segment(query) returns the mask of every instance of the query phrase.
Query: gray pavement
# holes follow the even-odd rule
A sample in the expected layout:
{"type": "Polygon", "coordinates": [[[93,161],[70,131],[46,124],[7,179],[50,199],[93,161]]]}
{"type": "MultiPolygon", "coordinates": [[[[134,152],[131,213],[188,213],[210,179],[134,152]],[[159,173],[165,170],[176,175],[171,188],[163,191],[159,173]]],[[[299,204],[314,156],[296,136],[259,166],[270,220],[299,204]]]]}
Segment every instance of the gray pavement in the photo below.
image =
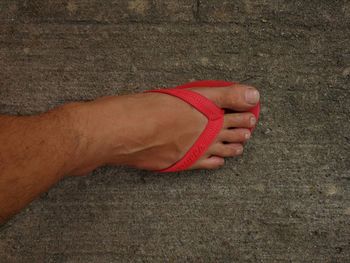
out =
{"type": "Polygon", "coordinates": [[[163,86],[167,87],[197,79],[216,79],[235,80],[258,86],[262,95],[262,115],[259,125],[241,158],[229,160],[224,168],[216,171],[198,171],[162,175],[125,168],[102,168],[86,177],[65,179],[0,228],[0,262],[273,262],[350,262],[350,1],[312,0],[308,1],[264,0],[211,1],[207,0],[132,0],[128,1],[66,0],[58,1],[36,0],[0,0],[0,113],[29,114],[41,112],[70,101],[93,99],[102,95],[125,94],[163,86]]]}

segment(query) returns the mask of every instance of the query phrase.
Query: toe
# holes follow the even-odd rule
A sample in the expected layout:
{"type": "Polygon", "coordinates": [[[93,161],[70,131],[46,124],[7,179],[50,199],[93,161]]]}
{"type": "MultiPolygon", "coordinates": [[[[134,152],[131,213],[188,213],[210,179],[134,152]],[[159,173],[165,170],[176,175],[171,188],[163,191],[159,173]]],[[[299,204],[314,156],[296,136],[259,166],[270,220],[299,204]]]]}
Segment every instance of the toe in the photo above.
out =
{"type": "Polygon", "coordinates": [[[230,109],[236,111],[246,111],[254,107],[259,101],[260,97],[259,93],[255,87],[239,84],[235,84],[228,87],[204,88],[194,88],[193,90],[205,96],[214,102],[218,107],[223,108],[230,109]]]}
{"type": "Polygon", "coordinates": [[[190,169],[215,169],[219,168],[224,165],[225,162],[223,158],[216,156],[211,156],[211,157],[199,160],[197,163],[193,165],[190,169]]]}
{"type": "Polygon", "coordinates": [[[218,98],[220,106],[220,107],[239,111],[245,111],[253,107],[259,102],[260,96],[259,92],[254,87],[240,84],[236,84],[234,85],[226,88],[225,92],[221,93],[219,98],[218,98]]]}
{"type": "Polygon", "coordinates": [[[219,133],[218,138],[219,141],[231,143],[244,142],[248,140],[250,138],[251,134],[250,130],[241,128],[237,128],[233,129],[224,129],[219,133]]]}
{"type": "Polygon", "coordinates": [[[225,114],[224,121],[224,128],[233,128],[237,127],[242,128],[252,128],[255,126],[256,122],[256,118],[253,114],[249,112],[244,112],[246,113],[237,113],[225,114]]]}
{"type": "Polygon", "coordinates": [[[224,157],[232,157],[236,156],[241,155],[243,151],[243,147],[242,144],[238,143],[222,144],[224,143],[218,143],[214,145],[210,151],[210,154],[215,156],[224,157]]]}

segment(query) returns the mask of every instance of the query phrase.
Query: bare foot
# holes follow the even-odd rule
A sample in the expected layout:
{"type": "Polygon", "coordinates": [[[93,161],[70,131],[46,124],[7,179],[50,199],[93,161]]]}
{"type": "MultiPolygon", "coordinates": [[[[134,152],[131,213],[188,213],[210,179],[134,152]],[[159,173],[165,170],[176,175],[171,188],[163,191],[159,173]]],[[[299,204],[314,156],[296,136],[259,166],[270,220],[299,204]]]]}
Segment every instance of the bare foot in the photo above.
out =
{"type": "MultiPolygon", "coordinates": [[[[158,170],[166,168],[172,165],[181,158],[191,147],[206,126],[207,120],[205,116],[188,104],[177,98],[165,94],[153,93],[143,93],[134,95],[106,97],[91,102],[67,106],[73,109],[76,127],[80,137],[79,158],[79,166],[72,172],[79,175],[86,173],[99,166],[107,164],[118,165],[126,165],[149,170],[158,170]]],[[[191,90],[201,94],[215,103],[218,107],[227,109],[237,112],[225,114],[223,127],[215,140],[204,155],[189,169],[214,169],[224,165],[224,157],[233,157],[242,154],[244,142],[250,138],[251,134],[249,128],[255,127],[256,121],[255,115],[247,111],[259,102],[259,93],[254,87],[237,84],[233,86],[218,88],[195,88],[191,90]]]]}

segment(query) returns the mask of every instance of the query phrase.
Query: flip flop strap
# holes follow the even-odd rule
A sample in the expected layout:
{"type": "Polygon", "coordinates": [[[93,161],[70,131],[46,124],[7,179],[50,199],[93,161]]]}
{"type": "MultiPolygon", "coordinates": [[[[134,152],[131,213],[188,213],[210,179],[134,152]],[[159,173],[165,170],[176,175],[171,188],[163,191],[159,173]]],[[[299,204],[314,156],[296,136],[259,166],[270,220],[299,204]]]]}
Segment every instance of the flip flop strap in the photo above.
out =
{"type": "Polygon", "coordinates": [[[208,122],[205,128],[198,138],[189,150],[181,159],[171,166],[158,172],[174,172],[184,170],[192,166],[206,151],[212,143],[222,128],[224,116],[224,111],[215,104],[210,100],[196,92],[184,89],[161,89],[157,90],[151,90],[146,92],[156,92],[170,95],[178,98],[186,102],[192,106],[208,118],[208,122]]]}

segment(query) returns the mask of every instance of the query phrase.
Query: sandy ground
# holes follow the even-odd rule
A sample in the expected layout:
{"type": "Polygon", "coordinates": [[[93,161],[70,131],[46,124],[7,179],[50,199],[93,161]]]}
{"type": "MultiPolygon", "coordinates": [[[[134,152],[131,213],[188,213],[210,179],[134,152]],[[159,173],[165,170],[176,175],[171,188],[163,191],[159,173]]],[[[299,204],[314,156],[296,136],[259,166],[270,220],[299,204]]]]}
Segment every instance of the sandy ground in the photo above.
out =
{"type": "Polygon", "coordinates": [[[39,198],[20,214],[0,228],[0,262],[7,262],[186,262],[350,262],[350,1],[313,0],[307,1],[259,0],[216,1],[204,0],[132,0],[128,1],[70,0],[54,1],[40,0],[26,1],[0,0],[0,113],[28,114],[41,112],[66,102],[91,99],[104,95],[131,93],[157,87],[170,86],[196,79],[215,79],[236,80],[257,86],[262,94],[262,116],[258,127],[242,158],[228,160],[226,166],[220,170],[161,175],[124,168],[103,168],[86,177],[67,179],[39,198]]]}

